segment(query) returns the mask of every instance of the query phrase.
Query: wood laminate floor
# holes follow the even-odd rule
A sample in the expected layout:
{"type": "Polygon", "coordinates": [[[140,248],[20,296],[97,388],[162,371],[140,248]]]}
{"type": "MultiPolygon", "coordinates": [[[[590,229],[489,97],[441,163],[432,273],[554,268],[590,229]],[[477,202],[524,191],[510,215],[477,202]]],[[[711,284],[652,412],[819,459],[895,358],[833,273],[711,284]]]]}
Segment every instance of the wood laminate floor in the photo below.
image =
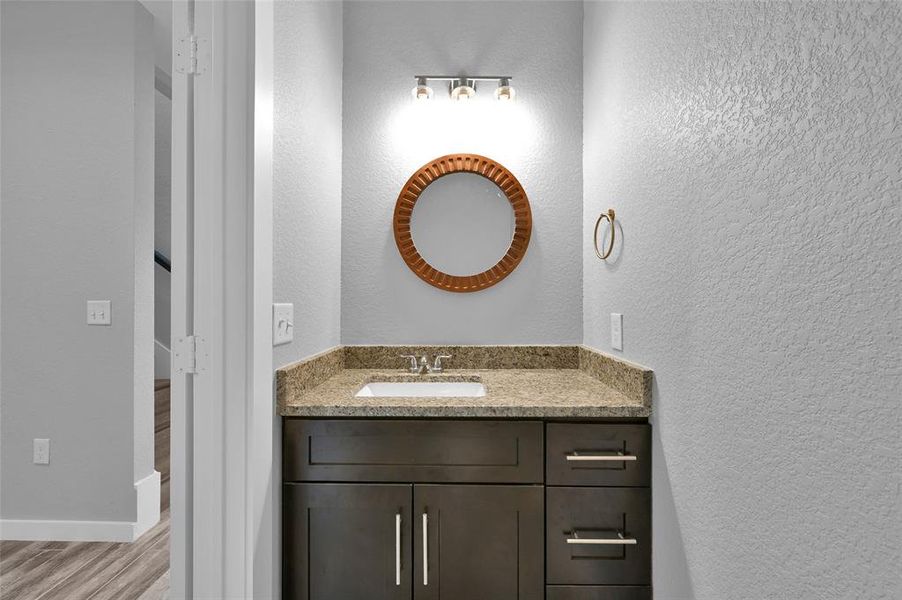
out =
{"type": "Polygon", "coordinates": [[[169,582],[169,425],[169,381],[157,380],[155,387],[155,467],[161,474],[161,521],[134,543],[0,541],[0,600],[162,600],[168,598],[169,582]]]}

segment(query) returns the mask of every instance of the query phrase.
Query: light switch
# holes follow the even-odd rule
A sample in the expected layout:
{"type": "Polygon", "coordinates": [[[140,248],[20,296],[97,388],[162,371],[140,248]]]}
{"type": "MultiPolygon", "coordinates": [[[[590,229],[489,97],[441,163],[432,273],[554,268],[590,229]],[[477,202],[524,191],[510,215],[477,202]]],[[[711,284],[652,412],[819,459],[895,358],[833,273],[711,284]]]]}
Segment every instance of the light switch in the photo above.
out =
{"type": "Polygon", "coordinates": [[[622,327],[623,315],[620,313],[611,313],[610,317],[611,319],[611,347],[616,350],[623,350],[622,331],[622,327]]]}
{"type": "Polygon", "coordinates": [[[33,441],[33,463],[36,464],[47,465],[50,461],[50,440],[48,439],[35,438],[33,441]]]}
{"type": "Polygon", "coordinates": [[[111,325],[111,302],[108,300],[89,300],[87,303],[87,325],[111,325]]]}
{"type": "Polygon", "coordinates": [[[277,303],[273,305],[273,346],[291,343],[293,340],[293,333],[294,327],[293,304],[289,303],[277,303]]]}

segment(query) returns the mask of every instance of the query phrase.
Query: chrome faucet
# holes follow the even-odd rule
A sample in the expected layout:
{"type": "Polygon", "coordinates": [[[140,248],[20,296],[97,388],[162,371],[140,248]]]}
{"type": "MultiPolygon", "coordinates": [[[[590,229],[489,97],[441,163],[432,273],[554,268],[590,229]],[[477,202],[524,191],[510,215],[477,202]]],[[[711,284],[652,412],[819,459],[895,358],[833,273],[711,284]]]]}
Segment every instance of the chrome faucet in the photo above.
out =
{"type": "Polygon", "coordinates": [[[434,362],[432,367],[428,369],[430,373],[443,373],[443,367],[442,360],[452,358],[452,355],[436,355],[434,358],[434,362]]]}
{"type": "Polygon", "coordinates": [[[426,372],[429,368],[428,359],[425,354],[418,359],[416,355],[408,354],[410,355],[401,355],[401,358],[409,360],[408,371],[413,374],[421,374],[426,372]]]}
{"type": "Polygon", "coordinates": [[[401,358],[407,359],[409,363],[407,370],[412,374],[437,373],[443,373],[443,369],[442,360],[452,358],[452,355],[436,355],[432,364],[430,364],[428,355],[424,354],[418,358],[416,355],[408,354],[410,355],[401,355],[401,358]]]}

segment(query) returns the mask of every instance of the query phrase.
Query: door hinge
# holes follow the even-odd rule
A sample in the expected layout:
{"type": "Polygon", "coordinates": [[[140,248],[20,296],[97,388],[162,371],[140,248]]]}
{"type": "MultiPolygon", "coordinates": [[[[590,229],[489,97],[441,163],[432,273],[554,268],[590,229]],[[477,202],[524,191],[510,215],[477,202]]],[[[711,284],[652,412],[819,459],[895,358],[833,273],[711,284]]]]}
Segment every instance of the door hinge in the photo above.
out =
{"type": "Polygon", "coordinates": [[[173,356],[173,364],[176,372],[180,374],[199,374],[204,372],[206,368],[207,358],[206,349],[203,338],[196,336],[186,336],[175,340],[172,348],[173,356]]]}
{"type": "Polygon", "coordinates": [[[193,34],[185,38],[182,38],[177,41],[175,62],[177,72],[192,75],[201,75],[206,71],[209,63],[209,46],[207,40],[198,38],[193,34]]]}

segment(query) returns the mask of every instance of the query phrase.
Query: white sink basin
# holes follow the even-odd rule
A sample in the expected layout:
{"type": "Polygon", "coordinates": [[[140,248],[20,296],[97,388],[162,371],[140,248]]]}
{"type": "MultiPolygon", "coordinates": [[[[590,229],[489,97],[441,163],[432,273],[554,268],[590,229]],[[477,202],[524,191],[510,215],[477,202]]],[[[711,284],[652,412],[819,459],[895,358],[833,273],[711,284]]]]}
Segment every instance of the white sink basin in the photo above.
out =
{"type": "Polygon", "coordinates": [[[355,396],[360,397],[484,397],[486,393],[484,384],[476,382],[372,382],[363,386],[355,396]]]}

